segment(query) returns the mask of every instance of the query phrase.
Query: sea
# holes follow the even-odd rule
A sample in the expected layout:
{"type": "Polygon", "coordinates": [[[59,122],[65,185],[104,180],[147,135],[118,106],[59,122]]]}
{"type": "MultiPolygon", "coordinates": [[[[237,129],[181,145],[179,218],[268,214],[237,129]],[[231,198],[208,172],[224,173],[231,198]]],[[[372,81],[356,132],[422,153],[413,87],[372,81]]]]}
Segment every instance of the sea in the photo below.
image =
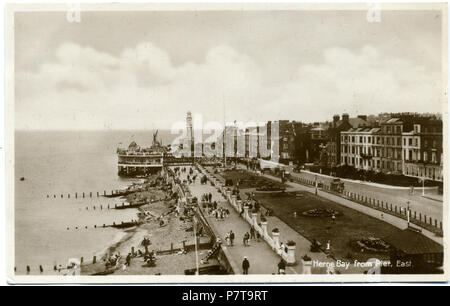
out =
{"type": "MultiPolygon", "coordinates": [[[[121,178],[117,174],[117,161],[116,150],[118,146],[127,147],[133,140],[142,147],[151,146],[154,131],[15,131],[15,200],[14,204],[15,218],[14,234],[15,238],[15,266],[17,274],[26,273],[26,266],[30,267],[30,274],[40,274],[39,266],[43,266],[44,274],[50,273],[55,265],[66,266],[70,259],[83,257],[87,261],[107,250],[109,246],[117,242],[125,235],[123,231],[112,228],[103,228],[102,225],[129,221],[137,219],[137,209],[108,210],[106,206],[122,203],[125,199],[97,197],[97,191],[101,196],[104,191],[111,194],[111,190],[122,189],[138,179],[121,178]],[[84,191],[85,197],[81,197],[84,191]],[[92,198],[88,195],[92,192],[92,198]]],[[[165,144],[170,143],[177,135],[171,135],[167,129],[158,132],[158,138],[165,144]]]]}

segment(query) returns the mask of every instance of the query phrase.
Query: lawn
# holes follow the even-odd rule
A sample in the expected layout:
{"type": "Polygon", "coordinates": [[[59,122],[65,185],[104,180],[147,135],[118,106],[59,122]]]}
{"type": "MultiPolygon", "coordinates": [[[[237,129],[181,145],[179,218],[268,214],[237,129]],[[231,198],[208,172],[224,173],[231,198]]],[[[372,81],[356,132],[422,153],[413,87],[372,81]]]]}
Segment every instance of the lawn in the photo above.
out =
{"type": "Polygon", "coordinates": [[[354,210],[340,205],[323,198],[314,195],[308,192],[296,191],[298,192],[278,193],[256,193],[256,196],[264,208],[271,208],[276,216],[282,220],[299,233],[310,240],[315,239],[325,246],[329,239],[331,243],[332,253],[336,259],[355,259],[364,261],[370,258],[388,259],[388,254],[374,254],[362,253],[358,250],[352,249],[349,244],[352,240],[372,237],[379,238],[383,238],[399,231],[399,229],[387,223],[354,210]],[[302,215],[302,212],[315,208],[320,209],[331,209],[342,213],[333,220],[331,217],[315,217],[302,215]],[[295,211],[298,216],[293,216],[295,211]]]}

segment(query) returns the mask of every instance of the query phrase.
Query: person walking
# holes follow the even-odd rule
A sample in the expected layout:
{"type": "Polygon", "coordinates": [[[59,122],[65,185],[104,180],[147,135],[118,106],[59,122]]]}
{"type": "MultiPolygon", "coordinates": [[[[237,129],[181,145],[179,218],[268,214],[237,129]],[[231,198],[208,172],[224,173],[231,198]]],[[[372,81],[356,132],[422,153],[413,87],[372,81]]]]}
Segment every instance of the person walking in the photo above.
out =
{"type": "Polygon", "coordinates": [[[286,265],[285,261],[281,258],[280,262],[278,264],[278,274],[285,274],[285,271],[286,265]]]}
{"type": "Polygon", "coordinates": [[[243,241],[244,246],[248,246],[249,237],[250,237],[249,233],[247,232],[244,234],[243,241]]]}
{"type": "Polygon", "coordinates": [[[248,269],[249,271],[250,264],[247,257],[245,256],[244,255],[244,259],[242,263],[243,274],[246,275],[248,274],[248,269]]]}
{"type": "Polygon", "coordinates": [[[230,243],[232,247],[233,246],[235,235],[233,231],[231,229],[229,235],[230,239],[230,243]]]}
{"type": "Polygon", "coordinates": [[[250,239],[255,239],[255,229],[253,225],[251,225],[250,232],[250,239]]]}

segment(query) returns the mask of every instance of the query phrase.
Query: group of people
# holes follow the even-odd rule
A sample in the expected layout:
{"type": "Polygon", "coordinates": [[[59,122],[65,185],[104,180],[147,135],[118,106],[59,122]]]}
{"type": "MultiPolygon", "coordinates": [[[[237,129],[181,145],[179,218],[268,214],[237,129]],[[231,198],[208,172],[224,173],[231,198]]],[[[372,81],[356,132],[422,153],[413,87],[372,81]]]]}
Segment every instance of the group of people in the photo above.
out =
{"type": "Polygon", "coordinates": [[[215,217],[217,221],[221,221],[228,217],[230,213],[230,212],[226,207],[225,209],[221,207],[219,208],[213,209],[211,206],[208,210],[208,214],[215,217]]]}
{"type": "Polygon", "coordinates": [[[212,203],[212,194],[210,193],[206,193],[204,194],[203,194],[201,198],[202,202],[212,203]]]}
{"type": "Polygon", "coordinates": [[[251,229],[245,233],[243,237],[243,242],[244,246],[249,246],[249,243],[250,239],[254,240],[258,242],[259,242],[261,238],[261,234],[257,231],[253,225],[249,228],[251,229]]]}
{"type": "MultiPolygon", "coordinates": [[[[120,267],[120,261],[122,257],[119,252],[116,254],[108,256],[105,260],[105,267],[107,270],[111,269],[115,269],[120,267]]],[[[128,259],[128,256],[127,257],[128,259]]]]}
{"type": "Polygon", "coordinates": [[[234,242],[235,236],[234,232],[231,229],[226,235],[225,240],[228,246],[233,246],[234,242]]]}
{"type": "MultiPolygon", "coordinates": [[[[282,257],[277,265],[277,268],[278,274],[286,274],[286,263],[284,259],[282,257]]],[[[244,258],[242,262],[242,270],[244,275],[248,275],[249,270],[250,266],[250,263],[247,256],[244,256],[244,258]]]]}

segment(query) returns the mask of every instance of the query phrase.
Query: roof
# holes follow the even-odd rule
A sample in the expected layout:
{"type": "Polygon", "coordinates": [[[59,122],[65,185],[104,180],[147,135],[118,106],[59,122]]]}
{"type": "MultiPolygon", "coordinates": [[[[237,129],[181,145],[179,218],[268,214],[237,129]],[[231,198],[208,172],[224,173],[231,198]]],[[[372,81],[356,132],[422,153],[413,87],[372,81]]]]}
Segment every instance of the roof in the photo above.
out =
{"type": "Polygon", "coordinates": [[[412,255],[417,254],[443,253],[443,246],[436,242],[424,236],[420,233],[410,229],[406,229],[395,233],[383,239],[385,241],[395,248],[402,251],[404,253],[412,255]]]}
{"type": "Polygon", "coordinates": [[[346,131],[342,131],[341,133],[352,133],[371,134],[378,133],[380,130],[380,128],[366,127],[361,127],[357,128],[350,128],[350,129],[346,131]]]}
{"type": "Polygon", "coordinates": [[[399,118],[390,118],[385,121],[381,122],[381,124],[397,124],[402,123],[401,119],[399,118]]]}
{"type": "Polygon", "coordinates": [[[365,120],[361,118],[355,117],[357,118],[349,118],[349,122],[354,128],[362,126],[366,126],[370,124],[365,120]]]}
{"type": "Polygon", "coordinates": [[[351,127],[356,128],[363,126],[368,126],[369,124],[367,121],[361,118],[357,117],[353,118],[349,118],[347,122],[341,119],[342,120],[337,121],[336,126],[339,127],[340,127],[346,124],[349,124],[351,127]]]}

